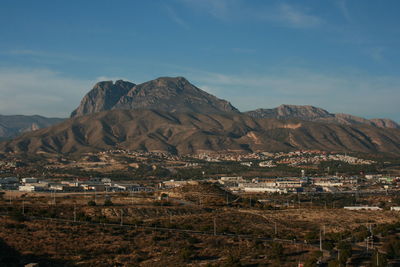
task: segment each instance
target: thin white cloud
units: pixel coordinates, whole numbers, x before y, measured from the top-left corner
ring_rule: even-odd
[[[179,0],[193,10],[197,12],[204,12],[220,20],[226,21],[237,20],[246,20],[267,21],[287,27],[296,28],[314,28],[323,24],[323,19],[311,13],[308,8],[302,6],[292,5],[285,3],[274,5],[267,2],[258,6],[254,6],[251,2],[240,0],[204,0],[200,1],[196,0]]]
[[[171,19],[176,23],[182,27],[186,29],[190,29],[190,28],[189,24],[178,15],[174,8],[170,7],[172,6],[164,5],[165,9],[169,18]]]
[[[365,52],[370,58],[379,63],[383,61],[384,59],[384,48],[382,47],[370,47],[365,50]]]
[[[348,113],[368,118],[377,117],[387,117],[400,121],[400,114],[397,103],[400,98],[400,78],[391,76],[380,76],[354,71],[349,71],[341,73],[325,73],[301,69],[279,69],[256,73],[228,74],[208,72],[194,69],[188,69],[170,66],[170,70],[176,69],[176,76],[184,76],[199,87],[219,97],[227,100],[243,111],[259,108],[271,108],[283,104],[313,105],[324,108],[331,112],[340,113]],[[105,80],[116,80],[120,77],[101,77],[91,80],[79,79],[65,76],[64,74],[44,69],[10,69],[0,68],[0,114],[20,114],[31,115],[36,114],[54,117],[67,117],[73,109],[77,107],[81,99],[90,89],[96,81]]]
[[[45,69],[0,68],[0,114],[15,114],[32,115],[36,114],[54,117],[67,117],[70,113],[79,103],[82,97],[93,85],[94,81],[80,79],[67,77],[60,73]]]
[[[337,0],[337,2],[336,2],[339,9],[344,18],[349,22],[352,22],[352,16],[351,18],[350,13],[347,5],[347,1],[345,0]]]
[[[311,14],[308,14],[304,9],[290,5],[285,3],[278,6],[278,13],[270,17],[277,21],[281,21],[282,23],[292,27],[299,28],[310,28],[320,26],[323,22],[321,18]]]
[[[180,3],[181,2],[193,9],[197,11],[203,11],[218,19],[222,20],[226,20],[227,19],[231,16],[234,11],[236,6],[240,1],[236,0],[180,0]]]
[[[105,81],[114,81],[114,82],[118,80],[121,80],[133,82],[135,81],[131,81],[127,78],[118,76],[112,76],[114,77],[108,76],[100,76],[95,79],[96,82]]]
[[[36,50],[26,49],[12,49],[14,50],[9,50],[0,52],[1,55],[18,56],[22,56],[26,57],[27,56],[37,58],[41,58],[57,60],[79,61],[81,61],[84,59],[81,57],[79,57],[67,54],[57,53],[48,52]]]

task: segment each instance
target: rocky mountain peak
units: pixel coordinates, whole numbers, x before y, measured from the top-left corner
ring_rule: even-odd
[[[247,112],[247,114],[253,117],[260,118],[269,118],[286,119],[295,118],[305,120],[312,120],[318,118],[333,117],[334,115],[325,110],[321,108],[316,107],[307,105],[306,106],[298,105],[293,105],[284,104],[272,109],[255,109],[257,110]]]
[[[87,93],[82,100],[78,108],[72,112],[71,117],[74,117],[106,110],[110,110],[119,100],[122,96],[129,92],[130,89],[136,85],[133,83],[121,80],[117,80],[115,83],[112,81],[102,81],[95,84],[92,90]]]
[[[378,118],[369,120],[375,124],[375,126],[382,128],[391,128],[400,129],[400,125],[394,121],[390,119],[384,118],[382,119]]]
[[[291,117],[303,119],[304,118],[308,118],[306,119],[313,118],[328,117],[332,117],[333,115],[324,109],[308,105],[291,105],[283,104],[276,108],[276,112],[279,118],[283,118],[282,119]]]
[[[161,77],[138,85],[120,80],[115,82],[107,81],[97,83],[91,91],[83,98],[79,107],[72,113],[72,117],[94,113],[106,110],[121,109],[152,109],[173,112],[187,112],[210,113],[233,112],[240,112],[228,102],[218,98],[196,87],[183,77]]]

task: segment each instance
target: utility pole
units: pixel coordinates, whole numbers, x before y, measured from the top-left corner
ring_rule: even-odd
[[[95,187],[94,189],[94,200],[97,205],[97,191]]]
[[[120,224],[122,227],[123,223],[123,209],[121,209],[121,220]]]
[[[379,267],[379,252],[377,249],[377,256],[376,261],[377,267]]]
[[[76,204],[74,204],[74,215],[73,213],[74,217],[74,222],[76,222]]]
[[[22,202],[22,214],[25,214],[25,208],[24,199]]]
[[[322,232],[320,228],[320,251],[322,251]]]

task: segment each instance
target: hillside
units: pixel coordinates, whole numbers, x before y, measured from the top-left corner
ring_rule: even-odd
[[[113,110],[72,118],[54,126],[25,134],[10,141],[0,143],[0,151],[37,153],[39,152],[76,153],[118,148],[130,150],[155,151],[166,151],[179,154],[186,154],[216,151],[220,152],[229,151],[243,152],[258,151],[288,151],[302,149],[316,149],[328,151],[347,151],[368,152],[372,153],[381,152],[400,154],[400,130],[379,128],[363,124],[357,125],[345,125],[294,120],[282,120],[263,118],[255,118],[242,114],[229,113],[217,114],[184,113],[149,110]]]

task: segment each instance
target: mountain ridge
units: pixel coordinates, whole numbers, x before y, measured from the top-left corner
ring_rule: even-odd
[[[396,122],[392,120],[383,118],[367,119],[360,117],[348,114],[342,113],[331,113],[324,109],[308,105],[291,105],[283,104],[275,108],[269,109],[265,109],[261,108],[245,112],[244,113],[250,116],[257,118],[274,118],[281,119],[296,118],[308,121],[321,122],[331,123],[335,123],[347,125],[353,125],[364,124],[376,127],[383,128],[391,128],[400,129],[400,125]]]
[[[400,154],[400,129],[387,129],[364,125],[353,126],[328,123],[302,121],[294,119],[284,120],[265,118],[254,118],[244,114],[232,113],[208,114],[169,112],[145,109],[134,110],[117,110],[105,111],[69,119],[55,126],[24,134],[10,141],[0,143],[0,151],[22,153],[81,153],[114,149],[149,151],[157,152],[161,151],[176,154],[194,154],[206,152],[240,152],[308,150],[312,149],[330,151]]]
[[[38,115],[0,115],[0,138],[5,139],[15,137],[23,133],[51,126],[60,122],[64,120],[63,118],[50,118]]]
[[[0,151],[6,152],[37,153],[43,152],[54,153],[81,153],[119,148],[128,150],[161,151],[179,154],[201,153],[207,151],[253,152],[258,151],[286,151],[308,149],[335,151],[400,154],[400,126],[394,121],[382,119],[369,120],[347,114],[333,114],[321,108],[310,106],[282,105],[273,109],[260,109],[242,113],[229,102],[218,98],[198,88],[182,77],[161,77],[141,84],[119,80],[98,82],[82,99],[79,106],[71,114],[71,118],[47,128],[31,127],[32,132],[24,133],[12,140],[0,143]]]

